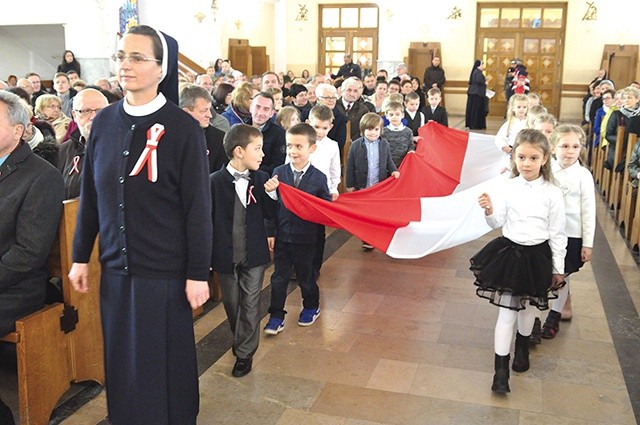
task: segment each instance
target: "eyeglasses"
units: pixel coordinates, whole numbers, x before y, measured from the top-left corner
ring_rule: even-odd
[[[160,63],[161,61],[157,59],[147,57],[141,54],[135,54],[126,55],[119,52],[112,55],[111,58],[114,62],[121,63],[127,58],[131,64],[139,64],[143,62],[156,62]]]
[[[85,108],[80,110],[74,109],[75,112],[82,116],[86,116],[92,114],[90,113],[95,113],[99,112],[102,108],[90,109],[92,108]]]
[[[328,96],[328,97],[323,96],[319,96],[320,99],[322,99],[330,101],[336,101],[337,99],[337,97]]]
[[[54,104],[49,105],[45,106],[45,108],[56,109],[60,110],[62,109],[60,105]]]

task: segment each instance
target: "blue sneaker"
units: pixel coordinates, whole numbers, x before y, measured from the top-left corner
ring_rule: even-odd
[[[320,311],[318,308],[312,309],[303,308],[300,314],[299,318],[298,325],[303,326],[309,326],[313,324],[316,320],[320,313]]]
[[[264,331],[265,333],[271,335],[276,335],[284,330],[284,323],[282,319],[271,317],[266,325],[265,324]]]

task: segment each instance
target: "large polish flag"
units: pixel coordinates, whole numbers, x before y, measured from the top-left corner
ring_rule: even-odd
[[[280,185],[279,192],[287,208],[304,219],[347,231],[377,248],[394,258],[417,258],[476,239],[491,230],[485,221],[484,212],[477,202],[478,196],[484,192],[490,192],[505,177],[500,174],[503,155],[494,142],[494,136],[466,132],[442,126],[434,122],[430,122],[419,129],[420,140],[414,153],[408,154],[399,167],[400,175],[399,179],[389,178],[370,188],[352,193],[341,194],[336,202],[327,202],[284,184]]]

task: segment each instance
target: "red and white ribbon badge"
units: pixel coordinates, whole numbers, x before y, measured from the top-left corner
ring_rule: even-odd
[[[68,175],[72,175],[73,173],[80,174],[79,166],[80,156],[74,156],[73,158],[72,167],[68,174]]]
[[[163,125],[156,123],[147,131],[147,141],[146,146],[130,174],[130,176],[136,176],[147,163],[148,180],[152,182],[156,182],[158,177],[157,162],[157,152],[156,150],[160,139],[165,133],[165,128]]]
[[[249,187],[248,194],[248,198],[247,205],[251,204],[253,200],[253,203],[257,203],[257,201],[255,197],[252,192],[253,192],[254,187],[253,185]]]

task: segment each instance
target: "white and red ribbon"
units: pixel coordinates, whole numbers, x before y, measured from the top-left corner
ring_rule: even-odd
[[[147,131],[147,141],[146,146],[132,170],[129,176],[135,176],[140,173],[143,167],[147,165],[148,180],[152,182],[156,182],[158,177],[157,160],[157,147],[161,138],[165,133],[165,128],[163,125],[156,123]]]
[[[253,185],[249,187],[248,194],[248,198],[247,205],[250,205],[252,202],[253,200],[253,203],[257,203],[257,201],[255,197],[252,192],[253,192],[254,187]]]
[[[79,166],[80,156],[74,156],[73,158],[72,167],[68,174],[71,175],[74,173],[79,174],[80,174]]]

